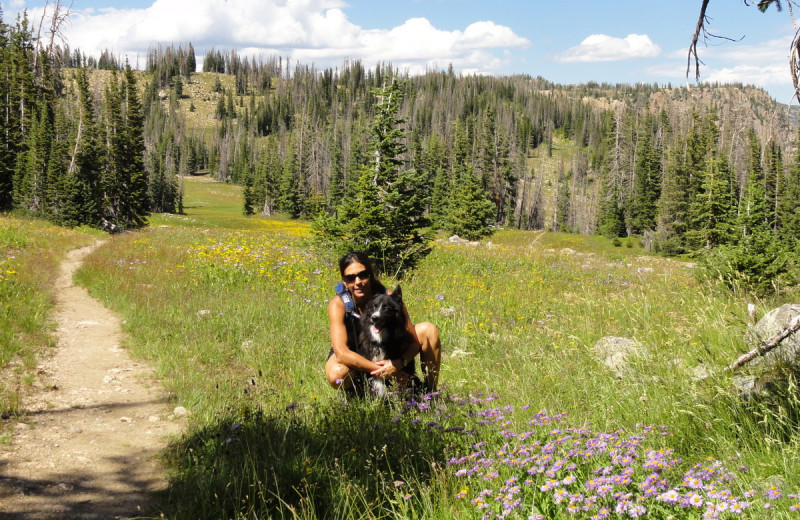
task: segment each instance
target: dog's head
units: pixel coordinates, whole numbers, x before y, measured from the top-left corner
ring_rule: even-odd
[[[399,284],[391,295],[383,294],[377,294],[369,301],[366,307],[362,318],[363,322],[363,326],[368,327],[370,335],[377,341],[385,341],[394,334],[394,331],[405,326],[405,315],[403,311],[403,303],[401,290]]]

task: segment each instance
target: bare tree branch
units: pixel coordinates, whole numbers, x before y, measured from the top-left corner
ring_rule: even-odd
[[[52,5],[53,14],[50,15],[51,21],[50,25],[47,52],[48,57],[52,59],[53,57],[54,41],[57,36],[62,43],[66,41],[62,30],[62,25],[69,22],[69,19],[72,14],[72,1],[67,8],[62,2],[62,0],[56,0]],[[42,27],[51,4],[48,0],[44,5],[41,17],[38,26],[36,40],[36,51],[34,55],[33,69],[36,70],[40,53],[42,49]]]
[[[72,8],[73,3],[71,1],[70,5],[65,7],[60,0],[56,0],[54,6],[54,10],[51,21],[50,36],[47,52],[48,55],[52,60],[53,56],[54,41],[57,36],[62,43],[66,42],[62,29],[62,25],[69,22],[70,17],[73,13]]]
[[[728,367],[729,370],[734,370],[749,362],[755,358],[763,355],[777,347],[782,341],[800,329],[800,315],[796,315],[782,330],[766,341],[762,342],[759,346],[744,354]]]
[[[688,85],[688,78],[694,58],[695,70],[695,79],[699,82],[700,74],[699,68],[703,63],[699,58],[697,51],[697,44],[702,34],[705,41],[708,37],[725,39],[731,41],[741,41],[729,38],[708,33],[706,27],[710,20],[707,15],[707,7],[711,0],[703,0],[696,28],[688,51],[686,76]],[[800,30],[797,25],[794,15],[793,6],[799,6],[797,0],[786,0],[793,26],[796,31],[789,50],[789,59],[790,71],[794,88],[792,98],[800,102]],[[747,7],[755,5],[760,12],[766,12],[770,6],[774,5],[778,12],[783,10],[781,0],[742,0]]]
[[[700,77],[700,65],[704,64],[699,58],[697,51],[697,46],[701,33],[705,43],[710,38],[720,39],[735,42],[741,41],[744,38],[735,39],[710,33],[707,31],[706,26],[710,21],[706,13],[710,0],[703,0],[697,24],[689,48],[687,59],[687,69],[686,73],[687,85],[692,63],[692,58],[694,58],[695,68],[695,81],[699,81]]]
[[[790,69],[794,90],[793,97],[800,102],[800,79],[799,75],[800,71],[800,30],[797,30],[791,43],[789,55]]]
[[[796,31],[791,44],[789,56],[790,68],[794,90],[792,97],[800,101],[800,29],[797,29],[797,23],[794,14],[793,7],[794,1],[790,0],[788,3],[788,7],[792,24]]]
[[[710,0],[703,0],[697,24],[689,49],[687,60],[687,69],[686,73],[687,83],[691,67],[692,57],[694,57],[695,65],[695,77],[696,81],[699,80],[700,74],[699,70],[700,62],[697,52],[697,45],[701,32],[705,34],[705,24],[708,20],[706,13]]]

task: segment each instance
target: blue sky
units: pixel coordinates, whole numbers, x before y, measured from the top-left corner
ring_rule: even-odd
[[[62,0],[74,11],[64,34],[70,46],[95,55],[106,48],[136,64],[153,44],[192,43],[200,59],[211,45],[224,50],[235,48],[240,54],[268,56],[276,54],[321,68],[340,66],[345,59],[360,59],[369,66],[381,60],[412,74],[450,66],[463,73],[507,74],[524,73],[561,83],[609,82],[614,83],[686,84],[687,49],[699,14],[700,0],[282,0]],[[708,12],[711,32],[739,41],[713,40],[698,49],[703,63],[700,80],[724,83],[737,82],[764,87],[779,102],[790,103],[792,91],[788,62],[789,48],[794,31],[788,9],[762,14],[742,0],[711,0]],[[34,20],[42,14],[43,0],[0,0],[7,24],[24,8]]]

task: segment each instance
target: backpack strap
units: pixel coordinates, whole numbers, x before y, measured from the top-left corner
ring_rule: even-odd
[[[355,342],[351,347],[350,345],[351,350],[357,350],[358,338],[356,324],[361,319],[351,295],[347,289],[343,282],[339,282],[334,289],[345,305],[345,323],[346,327],[349,325],[348,337],[353,336],[349,341]]]
[[[339,282],[335,288],[337,295],[341,298],[345,305],[347,314],[357,319],[361,317],[357,311],[357,310],[354,302],[349,292],[343,282]]]

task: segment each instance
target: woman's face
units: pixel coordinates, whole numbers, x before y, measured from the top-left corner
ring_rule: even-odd
[[[361,300],[370,296],[371,292],[370,282],[371,282],[369,273],[364,265],[358,262],[353,262],[345,268],[343,276],[343,281],[348,289],[356,300]]]

